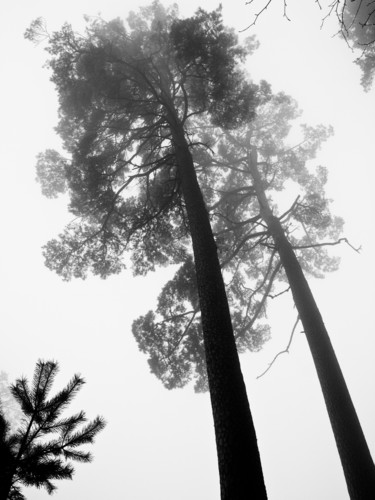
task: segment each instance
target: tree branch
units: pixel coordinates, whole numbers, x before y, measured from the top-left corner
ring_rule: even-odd
[[[299,315],[298,315],[292,330],[290,338],[286,348],[282,351],[281,351],[277,354],[269,365],[267,369],[258,376],[256,378],[258,379],[265,375],[271,368],[279,356],[285,353],[289,353],[289,351],[293,338],[296,328],[300,319]]]
[[[300,195],[298,195],[291,207],[285,212],[282,215],[278,217],[280,221],[292,212],[294,211],[294,209],[298,203],[298,201],[300,197]]]
[[[360,253],[361,249],[361,246],[357,248],[356,248],[349,242],[347,238],[340,238],[340,239],[334,242],[326,242],[313,244],[296,246],[292,246],[293,249],[303,249],[319,247],[326,246],[334,246],[344,242],[349,245],[352,249],[358,253]]]
[[[290,287],[289,285],[286,289],[278,293],[273,295],[271,294],[267,295],[272,299],[274,299],[290,291]]]
[[[240,31],[241,32],[245,31],[256,24],[257,21],[259,16],[268,8],[272,1],[273,0],[268,0],[267,4],[257,13],[256,13],[254,17],[254,21],[248,26]],[[253,3],[254,0],[248,0],[245,4],[245,5],[249,5]]]
[[[250,329],[256,320],[265,304],[268,297],[268,295],[271,289],[275,278],[279,271],[281,267],[281,262],[279,261],[276,265],[269,279],[269,281],[264,292],[261,300],[256,311],[255,312],[248,326],[249,330]],[[267,274],[261,286],[263,287],[266,281],[267,277],[268,274],[271,268],[272,260],[274,254],[273,254],[269,265],[269,269],[267,270]]]

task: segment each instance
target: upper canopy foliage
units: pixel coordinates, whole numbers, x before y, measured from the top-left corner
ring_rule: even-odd
[[[134,324],[133,330],[141,349],[149,354],[150,366],[167,387],[181,386],[196,377],[198,391],[206,388],[204,353],[188,225],[177,170],[173,135],[178,125],[184,128],[214,230],[226,282],[238,350],[257,350],[269,336],[269,328],[264,319],[266,299],[278,288],[276,278],[285,279],[277,254],[261,216],[248,166],[249,154],[256,148],[265,188],[270,195],[282,191],[289,182],[298,187],[299,198],[280,217],[293,245],[299,246],[303,268],[316,275],[336,267],[336,262],[319,246],[324,238],[336,236],[341,226],[340,220],[332,218],[324,192],[326,173],[323,167],[311,173],[306,163],[331,132],[323,127],[304,127],[302,140],[298,147],[290,148],[286,143],[291,124],[299,113],[295,102],[283,93],[274,95],[266,81],[257,86],[247,81],[240,64],[251,48],[239,46],[234,32],[223,25],[220,8],[210,14],[201,9],[191,18],[179,20],[176,6],[166,9],[156,2],[130,15],[126,26],[118,19],[107,23],[99,19],[89,21],[85,36],[77,35],[68,24],[48,38],[49,65],[60,99],[60,119],[57,130],[63,139],[68,158],[50,150],[38,158],[38,178],[46,195],[53,196],[67,189],[70,196],[69,208],[76,218],[57,239],[50,241],[45,248],[46,264],[64,278],[85,277],[89,270],[103,278],[124,268],[124,253],[130,250],[134,273],[142,274],[167,263],[182,264],[174,278],[163,288],[156,311],[139,318]],[[35,38],[41,29],[36,23],[28,36]]]
[[[250,157],[253,151],[257,152],[258,166],[264,189],[275,215],[279,218],[289,239],[296,251],[303,269],[309,274],[318,277],[337,268],[338,260],[328,255],[325,244],[336,243],[342,228],[342,219],[331,215],[324,189],[328,172],[322,167],[312,168],[310,161],[314,158],[319,147],[333,133],[330,127],[301,125],[300,142],[292,147],[288,146],[290,129],[300,113],[294,100],[282,92],[268,97],[257,109],[257,116],[254,121],[231,131],[210,127],[200,120],[195,120],[191,127],[196,141],[202,144],[195,156],[196,168],[209,212],[224,274],[237,345],[240,352],[258,350],[269,337],[270,331],[265,318],[267,300],[288,288],[286,277],[271,236],[261,214],[250,167]],[[133,332],[142,351],[148,352],[150,368],[168,388],[180,387],[192,379],[196,380],[195,388],[199,391],[207,389],[204,363],[202,359],[204,353],[199,311],[196,296],[192,261],[187,261],[166,285],[160,294],[155,312],[150,312],[133,323]],[[291,204],[281,213],[277,201],[286,206],[286,196]],[[287,187],[287,196],[283,192]]]
[[[65,278],[85,276],[88,270],[103,277],[123,269],[123,253],[132,249],[134,272],[143,273],[154,268],[155,264],[184,261],[186,256],[187,229],[176,169],[175,153],[172,141],[172,131],[178,121],[185,129],[191,116],[204,115],[212,123],[231,128],[252,117],[262,90],[246,80],[240,65],[248,50],[239,46],[234,32],[223,25],[220,8],[210,14],[201,9],[192,18],[179,20],[176,6],[166,9],[158,1],[129,15],[127,25],[118,19],[108,22],[99,19],[89,20],[85,35],[79,35],[67,24],[59,31],[48,37],[49,66],[59,95],[60,119],[57,130],[69,155],[65,158],[50,149],[38,157],[38,178],[46,195],[54,196],[66,189],[70,196],[69,210],[77,217],[57,239],[49,242],[45,248],[46,264]],[[33,40],[40,35],[40,22],[35,22],[26,35]]]

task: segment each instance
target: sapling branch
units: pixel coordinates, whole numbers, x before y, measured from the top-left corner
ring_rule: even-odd
[[[246,31],[246,30],[255,25],[257,21],[259,16],[268,8],[272,1],[273,0],[269,0],[265,6],[257,13],[256,13],[254,17],[254,21],[248,26],[242,30],[239,31],[241,32]],[[253,0],[250,0],[246,2],[246,5],[249,5],[253,3]]]

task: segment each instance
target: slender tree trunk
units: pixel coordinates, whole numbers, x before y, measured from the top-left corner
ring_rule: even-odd
[[[192,157],[185,136],[183,128],[174,114],[171,126],[182,192],[186,206],[193,246],[203,331],[208,378],[215,430],[222,500],[262,500],[267,498],[255,431],[240,366],[223,279],[208,215],[196,175]]]
[[[250,167],[262,216],[266,223],[274,241],[291,288],[295,304],[301,319],[311,352],[321,386],[342,465],[351,500],[375,500],[375,468],[357,415],[337,359],[319,310],[293,249],[285,234],[279,219],[274,216],[266,198],[261,178],[257,166],[256,150],[250,156]]]

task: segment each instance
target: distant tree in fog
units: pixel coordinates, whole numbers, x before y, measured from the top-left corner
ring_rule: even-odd
[[[375,498],[375,467],[364,435],[327,331],[305,276],[323,277],[326,272],[338,269],[338,260],[327,253],[327,249],[347,240],[341,237],[342,219],[331,214],[330,202],[325,193],[327,171],[323,166],[314,167],[311,162],[320,146],[332,133],[330,127],[302,125],[298,144],[290,146],[290,132],[293,122],[299,115],[295,100],[280,92],[257,107],[257,116],[254,121],[229,131],[196,123],[194,141],[207,145],[196,158],[196,170],[200,173],[202,190],[208,207],[230,301],[237,347],[241,351],[261,347],[256,342],[266,334],[268,325],[265,320],[266,306],[270,299],[290,290],[309,345],[319,379],[351,499],[355,500]],[[195,377],[197,390],[205,389],[204,353],[200,328],[200,314],[191,262],[187,261],[177,270],[175,277],[166,284],[159,297],[156,311],[151,311],[134,322],[133,331],[141,349],[148,354],[151,370],[170,388],[182,386]],[[285,206],[286,196],[290,204]]]

